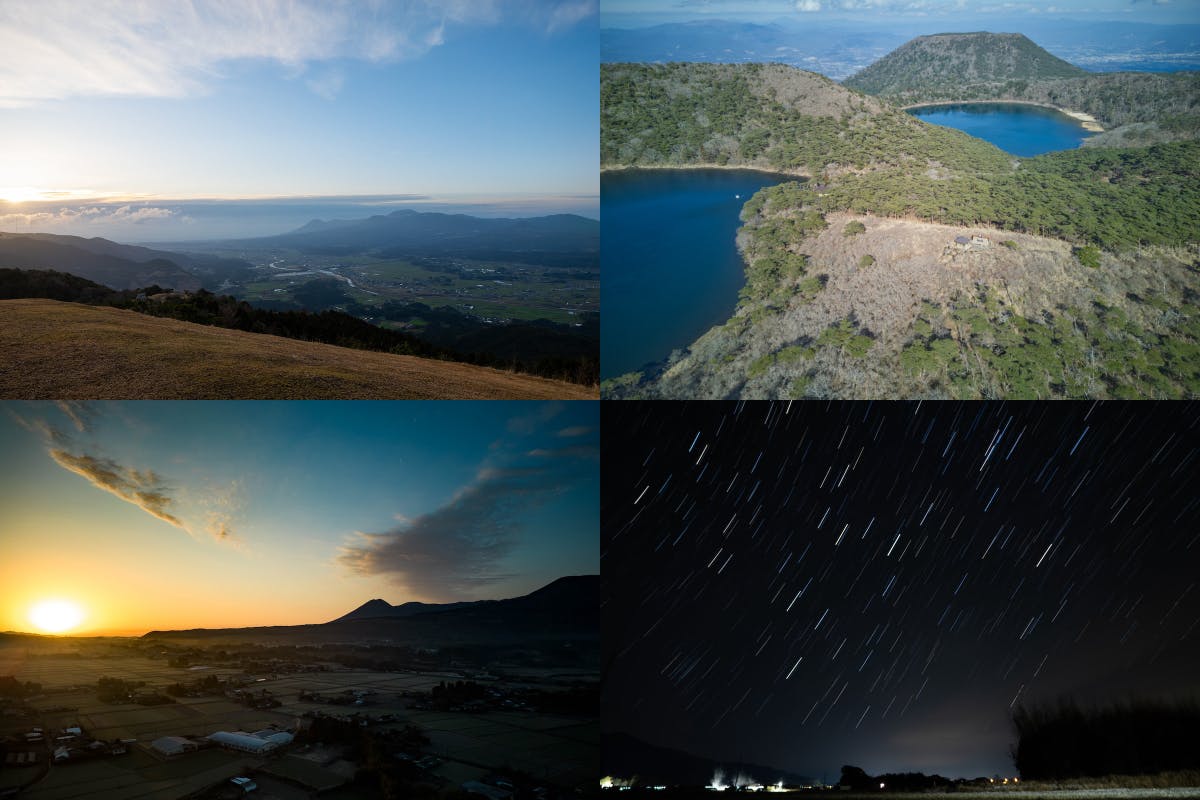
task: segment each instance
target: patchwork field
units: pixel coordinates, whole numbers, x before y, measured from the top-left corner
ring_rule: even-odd
[[[126,756],[68,765],[52,766],[45,778],[23,793],[21,797],[33,800],[71,800],[75,798],[97,798],[101,800],[135,799],[158,800],[172,800],[234,776],[260,764],[262,760],[243,754],[230,753],[220,750],[208,750],[169,761],[161,761],[144,752],[136,751]]]
[[[329,766],[303,760],[298,754],[266,759],[211,750],[163,761],[147,752],[148,742],[165,735],[204,737],[218,730],[258,730],[273,724],[290,729],[306,711],[339,716],[360,713],[372,718],[391,713],[395,720],[373,726],[384,731],[416,724],[432,741],[425,751],[443,761],[432,772],[452,786],[479,779],[504,766],[568,787],[592,782],[599,759],[599,726],[597,720],[524,711],[472,713],[409,709],[405,692],[426,693],[440,682],[462,679],[456,672],[396,673],[349,670],[261,676],[249,686],[272,693],[283,705],[269,710],[253,710],[223,697],[179,698],[176,704],[153,706],[103,703],[96,698],[95,683],[102,676],[145,682],[152,689],[211,675],[244,674],[235,669],[191,669],[169,666],[165,660],[101,647],[82,656],[31,656],[21,647],[0,647],[0,674],[41,683],[45,693],[30,704],[38,711],[37,723],[50,729],[79,724],[95,739],[138,739],[131,755],[76,764],[55,766],[27,795],[37,800],[63,800],[82,796],[176,798],[256,766],[265,766],[274,774],[285,777],[334,778]],[[560,672],[532,669],[520,680],[522,686],[545,687],[565,676]],[[361,705],[298,700],[301,691],[319,694],[326,700],[345,696],[346,692],[369,692]]]

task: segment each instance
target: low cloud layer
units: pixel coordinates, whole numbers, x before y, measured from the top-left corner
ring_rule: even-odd
[[[91,229],[105,229],[113,225],[145,225],[163,221],[186,222],[188,218],[182,216],[175,210],[166,207],[123,205],[82,205],[0,213],[0,229],[15,232],[35,230],[39,232],[61,233]]]
[[[518,543],[522,527],[522,514],[544,502],[560,488],[549,471],[534,469],[486,470],[442,507],[402,523],[388,532],[360,535],[358,541],[344,547],[338,561],[351,570],[363,576],[384,575],[422,599],[447,600],[476,596],[480,589],[510,577],[501,564]]]
[[[486,25],[515,22],[535,26],[551,34],[596,14],[598,0],[366,0],[335,2],[320,0],[195,0],[191,2],[138,2],[134,0],[93,0],[82,11],[77,0],[5,0],[0,7],[0,106],[19,106],[44,100],[88,95],[174,97],[203,93],[230,61],[256,59],[278,62],[298,77],[312,64],[345,58],[379,62],[417,58],[445,41],[447,24]],[[309,82],[317,93],[335,93],[341,83],[327,74]]]

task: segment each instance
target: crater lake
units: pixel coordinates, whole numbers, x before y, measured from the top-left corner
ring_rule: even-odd
[[[1081,122],[1055,109],[1018,103],[995,102],[921,106],[908,109],[908,113],[928,123],[954,128],[986,141],[1013,155],[1029,157],[1049,152],[1074,149],[1094,133],[1086,130]]]

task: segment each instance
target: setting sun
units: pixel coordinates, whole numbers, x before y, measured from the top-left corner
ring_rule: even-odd
[[[47,600],[34,605],[30,610],[29,615],[30,621],[41,630],[50,633],[61,633],[77,627],[84,618],[84,613],[80,606],[74,602],[62,600]]]
[[[43,190],[32,187],[0,187],[0,201],[5,201],[11,203],[19,203],[45,199]]]

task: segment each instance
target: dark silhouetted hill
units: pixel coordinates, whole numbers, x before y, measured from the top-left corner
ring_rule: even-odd
[[[279,643],[370,641],[419,644],[426,647],[465,643],[480,644],[583,640],[597,640],[599,636],[600,593],[598,574],[561,578],[531,594],[516,598],[444,604],[407,604],[392,606],[381,600],[370,601],[344,616],[325,624],[223,629],[201,629],[148,632],[143,638],[204,641],[245,641]]]

